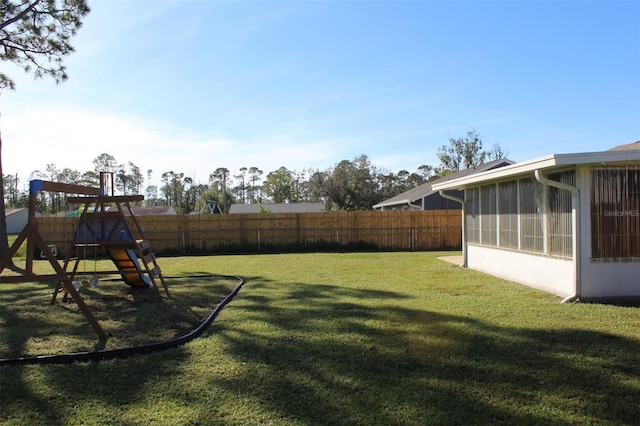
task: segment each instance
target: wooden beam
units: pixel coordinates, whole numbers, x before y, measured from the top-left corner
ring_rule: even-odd
[[[98,202],[106,202],[104,203],[113,202],[115,203],[120,202],[129,202],[140,201],[144,200],[144,195],[123,195],[121,196],[100,196],[96,197],[84,196],[71,196],[67,197],[67,201],[71,204],[93,203]]]
[[[101,194],[100,188],[89,187],[80,185],[38,180],[32,180],[30,183],[30,192],[33,194],[39,191],[46,191],[67,193],[71,193],[91,195],[95,195],[97,196]]]

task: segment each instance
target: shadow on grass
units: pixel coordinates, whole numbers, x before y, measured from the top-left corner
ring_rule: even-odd
[[[189,353],[184,347],[119,361],[41,367],[49,394],[60,395],[60,401],[44,399],[21,367],[0,370],[2,383],[11,383],[2,394],[4,419],[25,410],[33,412],[33,423],[63,424],[73,413],[73,397],[90,402],[96,411],[86,413],[86,419],[112,417],[117,424],[126,424],[136,409],[148,414],[132,423],[149,423],[156,409],[165,410],[169,400],[178,409],[188,410],[186,423],[346,424],[635,424],[639,415],[639,341],[601,332],[572,329],[548,330],[499,326],[468,316],[454,315],[411,306],[412,299],[400,292],[360,289],[313,283],[276,283],[254,276],[230,305],[223,321],[214,323],[208,339],[212,355]],[[209,366],[205,373],[187,373],[193,364],[212,366],[222,359],[232,363],[233,373],[223,374]],[[215,397],[224,394],[234,395],[231,400]],[[195,301],[201,295],[199,289],[191,296]],[[235,417],[225,419],[232,411]]]
[[[42,366],[0,366],[0,424],[68,424],[70,416],[82,419],[81,424],[99,414],[103,419],[113,418],[112,412],[120,412],[120,408],[140,399],[157,380],[170,384],[176,373],[175,366],[187,362],[183,346],[168,351],[118,360]],[[98,315],[105,306],[119,310],[120,325],[110,324],[104,327],[111,333],[122,335],[128,333],[135,334],[144,333],[147,327],[158,328],[158,315],[172,327],[169,331],[183,335],[191,332],[234,287],[230,284],[208,284],[205,288],[189,287],[185,294],[166,304],[158,301],[155,292],[128,288],[115,279],[109,292],[101,294],[94,290],[86,289],[84,294],[90,308]],[[20,354],[25,352],[25,338],[34,339],[33,334],[23,330],[32,330],[37,335],[56,333],[62,336],[83,336],[89,344],[97,338],[86,333],[88,325],[82,321],[70,328],[68,321],[63,329],[55,329],[56,325],[43,321],[52,319],[51,314],[30,316],[14,315],[27,308],[25,305],[2,310],[0,317],[6,334],[2,336],[7,352]],[[55,307],[38,306],[39,313],[54,309],[68,312],[70,317],[78,317],[74,301],[61,302]],[[76,401],[88,401],[90,405],[96,404],[106,406],[106,412],[93,411],[81,412]],[[9,300],[14,300],[14,293],[24,293],[24,288],[3,292]],[[40,367],[43,373],[36,381],[29,373]],[[33,299],[38,300],[41,295],[41,290]],[[162,336],[167,340],[177,336]],[[18,327],[4,327],[8,323]],[[181,283],[176,285],[179,294]],[[15,330],[12,336],[7,330]],[[153,310],[160,311],[152,315]]]
[[[156,383],[176,380],[178,374],[175,366],[188,361],[188,357],[182,346],[165,352],[160,357],[158,353],[145,356],[137,356],[121,360],[112,360],[99,362],[76,363],[69,365],[26,366],[13,366],[0,368],[1,381],[3,385],[0,389],[0,424],[23,425],[105,424],[148,424],[132,416],[129,421],[122,421],[121,415],[126,412],[128,407],[139,403]],[[36,368],[44,374],[35,383],[31,372]],[[151,401],[146,412],[152,413],[155,408]]]
[[[216,327],[232,356],[250,367],[251,375],[219,383],[234,392],[262,402],[265,410],[281,414],[286,418],[308,424],[562,424],[589,422],[633,425],[640,416],[638,379],[640,342],[609,334],[582,330],[548,330],[501,327],[468,317],[408,308],[401,303],[407,297],[400,293],[348,289],[336,286],[294,283],[276,299],[270,296],[267,283],[254,283],[248,278],[248,286],[231,308],[240,311],[237,322]],[[266,291],[254,291],[264,285]]]

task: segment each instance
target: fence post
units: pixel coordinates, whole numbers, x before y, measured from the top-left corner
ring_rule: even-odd
[[[411,251],[415,251],[415,233],[416,231],[414,226],[412,224],[411,233],[411,237],[410,235],[411,241],[410,243]]]

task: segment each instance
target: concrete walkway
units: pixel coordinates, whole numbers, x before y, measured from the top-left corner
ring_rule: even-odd
[[[459,256],[446,256],[438,257],[438,259],[461,266],[463,263],[463,259],[461,255],[457,255]]]

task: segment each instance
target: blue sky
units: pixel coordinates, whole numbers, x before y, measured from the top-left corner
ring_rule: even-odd
[[[2,70],[16,80],[17,91],[1,93],[0,102],[4,174],[16,173],[25,184],[31,171],[46,168],[48,163],[83,171],[93,169],[92,160],[103,152],[113,155],[119,163],[133,162],[145,173],[152,168],[154,182],[166,171],[182,172],[203,184],[217,167],[228,167],[233,175],[241,167],[255,166],[267,173],[283,166],[300,172],[309,168],[323,169],[365,153],[375,165],[393,172],[414,171],[422,164],[438,165],[437,148],[475,128],[487,148],[499,143],[516,162],[555,153],[599,151],[640,139],[640,2],[634,1],[245,1],[88,0],[92,10],[73,42],[76,52],[65,59],[70,79],[58,86],[51,80],[38,80],[7,63]]]

